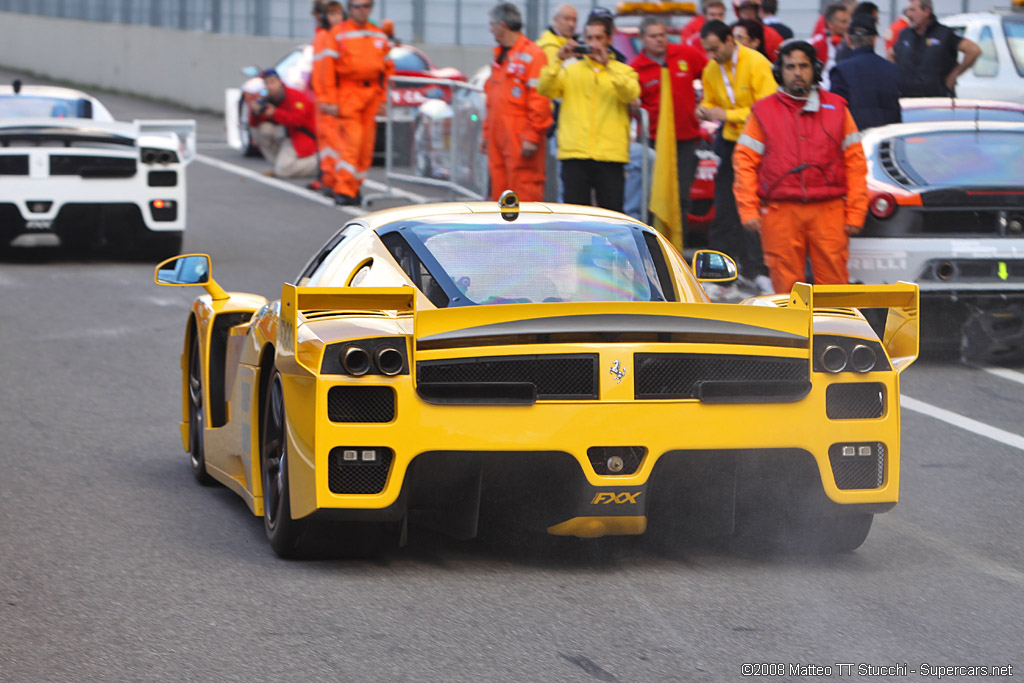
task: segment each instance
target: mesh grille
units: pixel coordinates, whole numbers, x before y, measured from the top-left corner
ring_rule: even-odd
[[[393,456],[391,449],[377,447],[373,448],[377,454],[377,461],[370,463],[359,461],[344,461],[343,456],[345,450],[352,450],[352,447],[336,447],[329,452],[328,469],[328,480],[330,492],[337,494],[378,494],[385,488]],[[366,448],[358,448],[357,451],[362,452]]]
[[[870,419],[883,417],[884,411],[884,404],[885,386],[880,383],[848,383],[830,385],[826,391],[826,413],[828,418],[836,420],[851,419]]]
[[[538,399],[596,399],[598,395],[597,362],[599,357],[595,354],[579,355],[542,355],[482,358],[422,362],[417,364],[417,383],[488,383],[492,382],[529,383],[535,385]]]
[[[667,354],[635,354],[636,377],[635,394],[637,399],[688,398],[698,398],[699,383],[708,381],[723,382],[766,382],[779,381],[790,382],[808,379],[808,362],[806,359],[728,355]]]
[[[50,155],[50,175],[77,175],[85,177],[130,177],[136,174],[136,161],[132,158],[123,158],[96,156],[72,155]]]
[[[344,423],[382,423],[391,422],[395,416],[395,393],[390,387],[380,386],[335,386],[328,391],[328,415],[331,422]]]
[[[835,444],[829,448],[829,458],[837,488],[841,490],[862,489],[876,489],[882,486],[884,481],[885,459],[885,444],[874,442],[853,444]],[[867,455],[844,456],[842,452],[844,447],[855,449],[858,453],[864,447],[869,448],[871,452]]]
[[[28,155],[0,155],[0,175],[29,175]]]

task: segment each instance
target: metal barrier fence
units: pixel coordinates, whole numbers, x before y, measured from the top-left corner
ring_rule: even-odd
[[[418,184],[447,189],[451,200],[461,197],[482,200],[488,195],[487,158],[479,150],[483,121],[486,113],[482,86],[461,81],[405,76],[392,76],[387,85],[387,110],[385,164],[386,172],[386,194],[392,194],[394,181]],[[394,102],[403,97],[424,102],[409,116],[396,116],[396,110],[409,110],[408,106],[397,107]],[[396,127],[405,125],[412,127],[408,135],[397,134]],[[396,149],[399,144],[409,144],[411,149]]]
[[[414,184],[446,189],[452,201],[461,198],[484,200],[490,196],[487,156],[480,151],[486,107],[482,85],[460,81],[406,76],[392,76],[387,83],[385,137],[385,189],[383,193],[365,196],[365,201],[392,196],[398,191],[394,183]],[[651,151],[649,143],[647,111],[641,108],[634,114],[637,132],[632,145],[639,146],[641,182],[641,220],[647,222],[650,191]],[[422,99],[422,103],[414,109],[405,103]],[[400,132],[400,126],[410,126],[405,135]],[[412,149],[399,148],[408,144]]]

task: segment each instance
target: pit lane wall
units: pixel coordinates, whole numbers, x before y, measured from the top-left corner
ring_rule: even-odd
[[[230,35],[142,26],[54,18],[0,11],[0,67],[37,76],[174,102],[195,109],[223,112],[225,88],[238,86],[244,79],[239,70],[248,65],[271,66],[302,40]],[[454,66],[469,75],[491,59],[491,48],[447,45],[419,45],[440,66]]]

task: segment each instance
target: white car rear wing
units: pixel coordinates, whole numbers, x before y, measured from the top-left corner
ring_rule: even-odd
[[[133,121],[137,136],[152,134],[176,134],[178,141],[178,151],[183,164],[188,164],[193,160],[196,154],[196,120],[166,120],[160,119],[158,120],[137,120]]]

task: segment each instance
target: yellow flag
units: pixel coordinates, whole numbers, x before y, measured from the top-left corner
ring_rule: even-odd
[[[661,67],[661,91],[658,124],[656,134],[655,159],[649,208],[654,217],[653,224],[681,253],[683,249],[683,220],[679,193],[673,101],[671,86],[671,78],[667,67]]]

